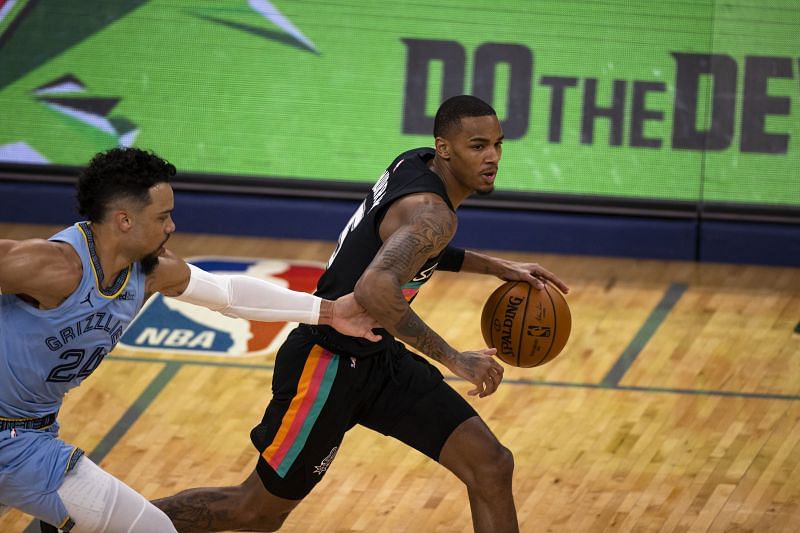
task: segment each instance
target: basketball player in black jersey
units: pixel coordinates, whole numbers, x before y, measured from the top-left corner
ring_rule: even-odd
[[[277,530],[292,510],[322,478],[334,460],[345,432],[357,423],[400,440],[451,470],[467,487],[475,531],[495,533],[519,531],[512,491],[513,458],[464,398],[443,381],[442,374],[424,358],[412,353],[400,341],[407,343],[475,386],[468,394],[484,397],[495,392],[503,377],[503,368],[493,357],[495,349],[458,352],[412,311],[410,304],[419,289],[437,270],[463,271],[490,274],[505,280],[526,280],[541,289],[545,280],[568,292],[566,285],[539,264],[514,262],[448,246],[457,226],[456,208],[471,194],[492,192],[501,156],[503,133],[494,109],[476,97],[456,96],[442,103],[434,124],[435,149],[423,148],[404,152],[391,163],[345,227],[315,293],[329,300],[353,291],[359,303],[384,327],[382,342],[372,343],[340,334],[329,327],[302,325],[292,332],[277,354],[273,379],[273,396],[260,423],[251,431],[251,439],[260,453],[255,471],[243,484],[233,487],[191,489],[155,502],[173,521],[179,531]]]

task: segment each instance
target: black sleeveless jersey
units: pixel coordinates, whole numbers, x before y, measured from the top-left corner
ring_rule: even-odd
[[[335,299],[353,291],[356,284],[383,244],[379,234],[379,227],[388,207],[399,198],[415,193],[430,192],[438,195],[453,209],[442,180],[427,166],[436,153],[432,148],[420,148],[405,152],[397,157],[384,172],[355,212],[341,233],[337,245],[317,286],[316,295],[328,299]],[[384,330],[378,331],[384,338],[383,342],[373,343],[363,339],[344,336],[329,327],[320,326],[327,336],[335,340],[334,346],[367,355],[385,349],[387,342],[392,342],[392,336]],[[419,289],[432,276],[442,253],[428,259],[414,277],[403,285],[403,295],[409,303],[413,300]]]

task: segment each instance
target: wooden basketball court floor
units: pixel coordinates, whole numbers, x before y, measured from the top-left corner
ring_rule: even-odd
[[[525,532],[791,532],[800,531],[800,334],[794,331],[800,320],[800,269],[498,252],[508,258],[537,260],[561,276],[573,288],[568,298],[573,314],[573,332],[564,353],[550,364],[531,369],[507,368],[505,382],[493,397],[470,400],[516,459],[514,488],[521,529]],[[194,486],[238,483],[252,470],[256,455],[248,436],[270,397],[272,356],[231,359],[165,353],[141,354],[117,349],[83,385],[68,395],[61,413],[62,438],[83,448],[94,460],[151,499]],[[444,469],[392,440],[357,427],[347,435],[326,478],[285,522],[284,532],[460,532],[472,530],[464,487]],[[478,323],[482,302],[500,282],[493,278],[464,274],[437,273],[415,302],[416,311],[459,350],[483,347]],[[326,261],[333,243],[176,234],[169,246],[182,256],[222,255]],[[52,234],[57,227],[0,224],[0,237],[19,239]],[[33,531],[29,517],[13,510],[0,519],[0,532]],[[451,378],[452,387],[465,394],[469,385]]]

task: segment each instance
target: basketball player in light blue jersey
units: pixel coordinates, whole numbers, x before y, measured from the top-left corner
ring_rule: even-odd
[[[176,168],[153,154],[136,149],[115,149],[97,155],[79,178],[77,192],[79,212],[88,219],[62,231],[47,240],[0,240],[0,508],[13,507],[69,532],[119,531],[148,533],[176,531],[168,517],[138,493],[94,464],[80,449],[59,439],[57,416],[65,393],[91,374],[114,347],[147,298],[157,292],[241,318],[265,321],[292,321],[330,325],[344,333],[377,340],[371,329],[378,326],[349,295],[332,301],[296,292],[248,276],[224,276],[207,273],[181,260],[163,247],[175,229],[171,216],[174,196],[169,181]]]

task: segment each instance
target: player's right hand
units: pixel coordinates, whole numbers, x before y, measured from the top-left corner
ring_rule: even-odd
[[[486,348],[481,350],[461,352],[450,369],[457,375],[475,385],[474,389],[467,393],[471,396],[485,397],[494,393],[502,382],[504,368],[495,360],[496,348]]]
[[[357,302],[352,292],[339,298],[333,302],[333,310],[330,325],[339,332],[350,336],[361,337],[373,342],[379,341],[382,337],[374,333],[372,329],[381,327],[379,323],[371,317],[361,305]]]
[[[497,259],[497,262],[503,270],[497,276],[507,281],[524,281],[529,283],[538,290],[544,289],[544,283],[549,282],[557,286],[562,293],[567,294],[570,288],[559,278],[547,269],[537,263],[531,263],[519,262],[503,259]]]

